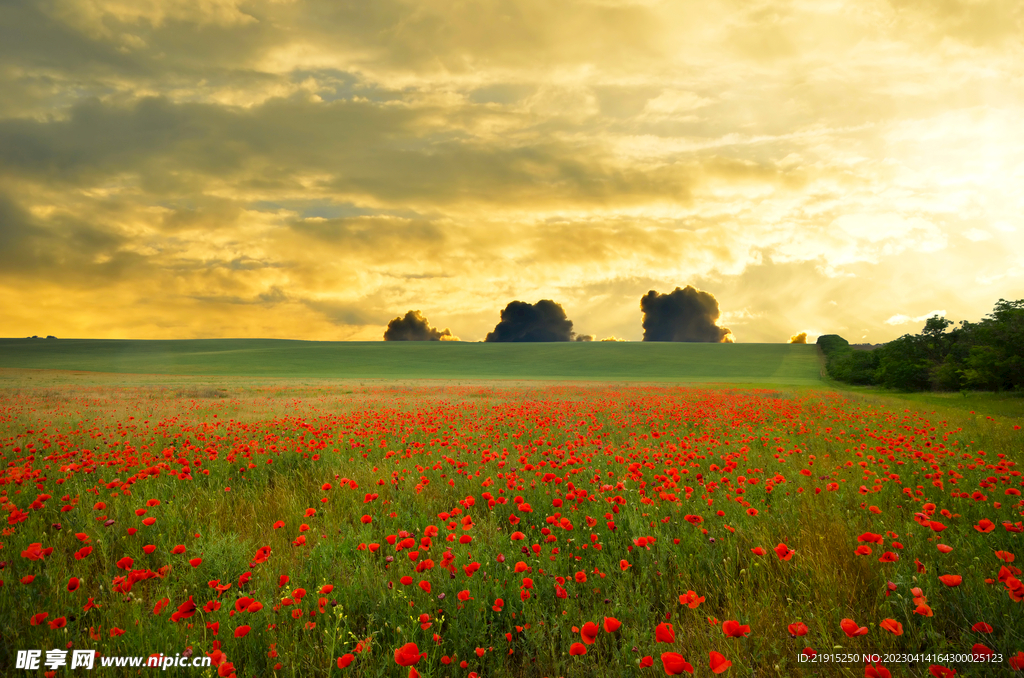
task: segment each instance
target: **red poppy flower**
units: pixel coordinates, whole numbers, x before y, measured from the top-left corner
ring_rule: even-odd
[[[973,526],[978,532],[985,533],[992,532],[995,528],[995,524],[990,520],[986,518],[979,521],[977,525]]]
[[[503,599],[498,598],[492,606],[492,610],[499,612],[502,610],[504,603]]]
[[[48,622],[49,627],[51,630],[55,630],[66,627],[66,620],[63,616],[54,619]]]
[[[458,600],[465,602],[472,599],[468,590],[462,590],[457,595]]]
[[[621,622],[613,617],[604,617],[603,624],[604,630],[609,633],[613,633],[618,630],[621,626]]]
[[[727,620],[722,623],[722,628],[723,632],[726,637],[741,638],[750,633],[750,629],[749,625],[742,625],[736,620]]]
[[[343,669],[350,665],[354,659],[354,655],[350,654],[345,654],[337,659],[337,665],[339,669]]]
[[[681,654],[674,652],[666,652],[661,654],[661,658],[666,675],[672,676],[681,674],[685,672],[692,674],[694,671],[692,666]]]
[[[783,543],[779,543],[774,549],[778,557],[782,560],[787,561],[791,560],[792,556],[795,552]]]
[[[886,551],[879,559],[879,562],[895,562],[899,560],[898,555],[893,552]]]
[[[903,631],[902,624],[894,619],[886,618],[879,623],[879,627],[888,631],[889,631],[895,635],[902,635]]]
[[[581,635],[583,642],[589,645],[594,643],[599,633],[600,629],[594,622],[586,622],[581,629]]]
[[[77,591],[80,585],[80,581],[79,578],[75,577],[71,577],[66,587],[68,592],[72,592]]]
[[[570,655],[572,656],[585,655],[587,651],[586,646],[579,642],[574,642],[570,647]]]
[[[972,646],[971,652],[976,662],[984,660],[995,653],[992,649],[980,643],[977,643]]]
[[[671,644],[675,642],[675,635],[673,625],[669,623],[661,623],[655,628],[656,642]]]
[[[653,666],[653,658],[650,656],[645,656],[640,660],[639,667],[642,668],[647,668]]]
[[[732,665],[731,661],[727,659],[720,653],[716,651],[711,651],[709,657],[711,670],[716,674],[719,674],[727,670]]]
[[[1020,671],[1024,670],[1024,651],[1018,651],[1017,654],[1009,658],[1009,664],[1011,668],[1015,671]]]
[[[847,636],[852,638],[857,636],[866,635],[868,631],[867,627],[858,627],[857,623],[851,619],[845,618],[841,620],[841,628]]]
[[[172,621],[176,622],[182,619],[187,619],[192,617],[197,607],[191,595],[187,600],[177,607],[176,612],[172,614],[171,619]]]
[[[620,570],[623,571],[627,570],[631,565],[629,562],[623,559],[624,560],[620,560],[619,567],[620,565]]]
[[[27,549],[21,552],[21,557],[34,561],[41,560],[52,553],[54,547],[42,548],[41,543],[31,543]]]
[[[984,633],[993,633],[993,627],[985,622],[978,622],[971,627],[972,631]]]
[[[942,575],[938,577],[941,582],[948,587],[954,587],[959,586],[962,582],[962,575],[957,575],[948,574],[946,575]]]
[[[871,548],[865,544],[864,544],[857,547],[855,551],[855,555],[861,556],[865,555],[869,555],[873,552]]]
[[[947,667],[939,665],[929,665],[929,673],[935,678],[952,678],[956,673],[956,671]]]
[[[874,664],[867,664],[865,668],[865,678],[891,678],[891,672],[886,668],[875,662]]]
[[[43,612],[33,615],[30,619],[30,625],[35,626],[39,625],[47,618],[49,613]]]
[[[684,594],[679,595],[679,601],[681,605],[685,605],[692,609],[696,609],[700,604],[700,603],[705,601],[705,596],[699,596],[693,591],[691,590]]]
[[[766,554],[766,550],[759,546],[752,549],[751,548],[751,552],[758,556],[762,556]]]
[[[803,622],[799,622],[792,624],[788,625],[788,631],[792,637],[803,636],[807,634],[809,629]]]
[[[943,544],[937,544],[937,548],[941,553],[946,554],[953,551],[953,547]]]
[[[394,654],[394,658],[397,664],[404,667],[416,664],[423,655],[424,657],[426,653],[420,653],[418,646],[414,643],[410,642],[395,650]]]
[[[429,593],[431,592],[431,585],[429,581],[421,580],[418,585],[424,592]]]

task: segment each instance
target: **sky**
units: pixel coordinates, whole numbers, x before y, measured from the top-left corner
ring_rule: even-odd
[[[642,295],[690,285],[717,297],[723,325],[737,342],[786,342],[791,335],[838,333],[854,343],[877,343],[920,331],[928,314],[978,321],[1000,300],[1024,296],[1024,2],[1006,0],[7,0],[0,4],[0,335],[135,339],[257,337],[323,340],[380,340],[388,321],[412,309],[464,341],[482,340],[511,300],[559,302],[579,334],[640,340]]]

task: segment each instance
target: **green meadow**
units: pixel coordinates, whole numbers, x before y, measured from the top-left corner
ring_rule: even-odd
[[[1021,398],[1008,394],[901,394],[845,387],[822,377],[816,346],[776,344],[586,343],[504,344],[192,340],[188,341],[0,340],[0,505],[6,510],[0,588],[0,676],[32,651],[94,650],[97,670],[137,667],[129,661],[191,662],[167,675],[527,678],[681,675],[899,677],[1012,675],[1024,662],[1024,588],[1016,577],[1024,531],[1019,471]]]
[[[683,382],[768,383],[782,385],[816,385],[821,383],[818,351],[814,345],[610,342],[520,343],[420,342],[326,342],[259,339],[163,340],[5,339],[0,340],[0,368],[50,369],[116,373],[219,376],[353,378],[403,378],[562,379]]]

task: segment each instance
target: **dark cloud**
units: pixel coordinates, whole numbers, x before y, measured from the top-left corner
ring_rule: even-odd
[[[535,304],[519,301],[511,301],[501,313],[501,320],[485,338],[485,342],[538,342],[571,341],[574,335],[572,321],[568,320],[563,308],[554,301],[542,299]]]
[[[369,196],[393,210],[457,204],[503,204],[528,201],[537,206],[577,204],[643,204],[668,192],[686,201],[696,172],[688,163],[674,163],[655,168],[619,167],[600,145],[569,144],[550,134],[516,146],[495,145],[459,129],[477,124],[486,111],[475,105],[454,111],[434,106],[389,106],[367,101],[310,102],[302,94],[284,98],[273,98],[247,109],[195,102],[175,102],[166,96],[144,97],[124,104],[89,98],[70,107],[63,119],[43,120],[24,118],[0,120],[0,174],[57,186],[97,186],[111,180],[125,180],[159,197],[204,195],[211,179],[248,194],[255,193],[269,198],[310,194],[310,188],[298,178],[311,172],[319,175],[314,188],[336,199],[365,202]],[[451,120],[451,128],[437,128],[438,116]]]
[[[87,279],[91,285],[122,279],[138,271],[145,259],[139,255],[119,249],[126,243],[126,239],[110,230],[65,213],[57,213],[44,218],[35,217],[8,195],[0,192],[0,275],[18,274],[62,282],[81,282]]]
[[[662,294],[652,290],[641,298],[641,308],[643,316],[644,341],[714,342],[712,343],[732,342],[730,329],[717,326],[719,315],[719,306],[715,297],[711,294],[688,285],[685,289],[677,287],[672,293]]]
[[[430,326],[424,316],[417,310],[409,310],[404,317],[396,317],[390,321],[383,336],[385,341],[440,341],[446,338],[451,339],[452,335],[449,329],[439,330]]]
[[[380,320],[380,314],[364,308],[357,303],[340,302],[332,301],[303,299],[301,303],[312,310],[324,315],[328,321],[336,325],[364,326],[384,323]]]

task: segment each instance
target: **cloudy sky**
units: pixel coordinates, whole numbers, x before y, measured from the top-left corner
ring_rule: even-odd
[[[1001,298],[1024,298],[1024,3],[1012,0],[5,0],[0,7],[0,336],[147,338],[264,337],[377,341],[390,319],[413,309],[465,340],[482,340],[509,301],[559,301],[579,333],[641,339],[640,296],[691,285],[714,294],[737,342],[779,342],[800,331],[841,334],[852,341],[881,342],[919,329],[932,311],[976,322]]]

